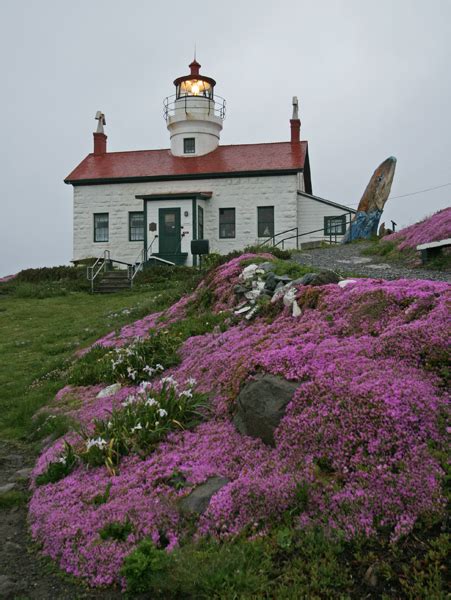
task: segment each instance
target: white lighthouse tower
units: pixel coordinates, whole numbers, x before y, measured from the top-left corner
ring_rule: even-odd
[[[176,156],[193,157],[204,155],[216,149],[218,145],[225,115],[225,100],[214,93],[214,89],[216,84],[215,80],[199,73],[201,65],[195,60],[189,65],[191,74],[177,78],[174,82],[176,94],[164,100],[165,117],[170,135],[172,154]]]

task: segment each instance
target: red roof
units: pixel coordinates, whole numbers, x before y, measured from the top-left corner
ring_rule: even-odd
[[[111,182],[125,180],[180,179],[206,178],[209,174],[218,176],[264,172],[293,171],[303,171],[307,155],[307,141],[297,143],[285,142],[261,144],[224,145],[205,155],[198,157],[176,157],[167,149],[107,153],[102,155],[89,154],[65,179],[65,183],[80,184]]]

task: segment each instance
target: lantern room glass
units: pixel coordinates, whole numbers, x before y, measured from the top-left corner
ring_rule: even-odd
[[[213,98],[213,86],[207,81],[200,79],[196,79],[194,78],[183,81],[177,86],[176,91],[176,97],[179,98],[188,96],[201,97],[205,97],[211,99]]]

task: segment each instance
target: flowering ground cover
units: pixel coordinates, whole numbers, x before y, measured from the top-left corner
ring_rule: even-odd
[[[122,354],[136,346],[135,337],[145,337],[151,328],[188,322],[192,315],[208,311],[224,316],[223,326],[187,338],[178,349],[181,361],[169,368],[163,364],[145,378],[145,367],[114,391],[102,398],[101,386],[63,388],[53,403],[54,414],[65,415],[78,425],[43,451],[35,467],[30,514],[31,532],[44,551],[65,570],[88,581],[90,585],[125,585],[123,578],[140,561],[163,565],[163,556],[173,556],[175,565],[182,549],[209,540],[231,545],[238,539],[268,539],[286,551],[298,544],[293,537],[320,528],[325,537],[338,543],[357,544],[359,540],[383,539],[394,546],[425,520],[441,519],[445,504],[443,485],[447,428],[446,356],[448,345],[449,286],[444,283],[404,280],[397,281],[367,280],[350,281],[347,285],[295,286],[294,296],[301,314],[295,318],[283,299],[264,305],[252,321],[241,320],[235,313],[237,299],[233,292],[245,265],[253,261],[272,260],[271,256],[242,255],[210,272],[195,292],[174,305],[169,311],[149,316],[98,342],[103,347],[123,347]],[[240,388],[262,371],[299,384],[275,433],[275,447],[265,445],[261,440],[239,434],[233,423]],[[212,476],[228,480],[212,497],[205,512],[196,517],[181,510],[181,501]],[[67,459],[68,443],[76,456],[69,472],[52,483],[40,483],[49,466]],[[208,408],[200,409],[200,423],[190,418],[192,396],[208,398]],[[126,440],[112,470],[105,458],[118,439]],[[157,396],[168,385],[172,391],[170,403],[166,396]],[[97,460],[87,461],[82,457],[94,450]],[[165,419],[173,423],[155,437]],[[279,528],[276,543],[272,538],[274,526]],[[289,530],[282,528],[289,518]]]
[[[383,238],[388,241],[394,241],[398,244],[398,248],[402,250],[406,248],[414,248],[418,245],[431,242],[449,238],[451,237],[451,207],[442,210],[423,220]]]
[[[451,238],[451,208],[446,208],[426,218],[419,222],[386,236],[375,242],[364,250],[362,254],[377,255],[416,267],[421,265],[420,254],[416,249],[417,245]],[[444,248],[441,254],[428,260],[426,268],[449,271],[451,264],[449,249]]]

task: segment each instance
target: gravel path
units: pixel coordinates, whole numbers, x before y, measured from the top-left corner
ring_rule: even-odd
[[[306,250],[294,254],[293,259],[301,264],[309,266],[329,269],[335,271],[341,275],[349,275],[388,279],[426,279],[451,282],[451,271],[445,271],[429,270],[423,267],[414,268],[392,261],[388,262],[381,256],[366,256],[362,254],[363,250],[372,244],[363,242],[358,244],[335,245],[331,247]]]
[[[27,507],[23,504],[9,508],[0,508],[0,599],[7,600],[118,600],[124,596],[118,591],[113,589],[103,590],[91,590],[63,574],[56,566],[39,554],[36,545],[32,543],[27,526]],[[28,487],[28,476],[30,468],[34,463],[35,457],[28,447],[0,441],[0,488],[14,484],[13,491],[26,492]]]

